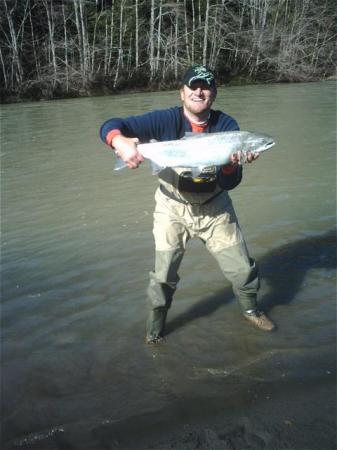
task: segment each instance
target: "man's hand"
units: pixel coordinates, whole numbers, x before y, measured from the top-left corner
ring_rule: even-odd
[[[117,156],[121,158],[130,169],[134,169],[138,168],[140,164],[144,161],[143,157],[137,149],[136,143],[140,143],[139,142],[138,138],[128,138],[124,136],[120,135],[116,135],[112,140],[111,145],[115,149]]]
[[[245,154],[241,151],[239,151],[231,155],[231,163],[234,164],[243,164],[241,163],[246,162],[250,163],[258,159],[259,155],[258,153],[251,152],[247,152],[246,157]]]

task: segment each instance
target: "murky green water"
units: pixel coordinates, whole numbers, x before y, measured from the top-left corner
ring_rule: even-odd
[[[278,389],[283,381],[328,383],[335,377],[336,219],[336,134],[335,82],[323,83],[236,87],[219,90],[216,106],[237,118],[242,129],[264,131],[274,136],[277,146],[246,169],[243,182],[231,195],[251,253],[259,262],[262,280],[260,300],[279,327],[276,333],[267,335],[253,329],[242,320],[230,289],[212,258],[198,241],[191,242],[180,271],[181,282],[169,316],[167,341],[163,346],[154,349],[143,344],[146,312],[145,292],[148,274],[153,265],[152,216],[156,179],[146,165],[135,171],[113,172],[114,156],[99,140],[98,131],[102,122],[112,116],[124,116],[178,104],[178,95],[173,92],[11,105],[1,107],[2,247],[2,404],[3,440],[7,448],[72,449],[137,448],[138,433],[170,423],[178,427],[219,410],[223,413],[245,410],[257,385],[262,396],[266,385],[271,392]]]

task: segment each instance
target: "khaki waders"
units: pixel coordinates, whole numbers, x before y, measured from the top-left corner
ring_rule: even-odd
[[[250,257],[230,199],[226,191],[218,192],[217,196],[202,204],[178,201],[164,194],[160,186],[155,194],[156,204],[154,215],[154,226],[153,230],[156,251],[154,272],[150,272],[149,286],[147,290],[150,312],[147,324],[147,340],[162,336],[164,329],[167,312],[171,305],[173,295],[179,280],[178,270],[185,252],[187,242],[194,237],[199,237],[217,261],[225,277],[231,282],[234,293],[243,311],[257,308],[256,300],[259,283],[256,264]]]

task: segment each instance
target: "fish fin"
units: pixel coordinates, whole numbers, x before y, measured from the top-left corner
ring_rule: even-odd
[[[125,168],[126,167],[127,167],[126,163],[120,158],[117,158],[115,165],[114,170],[118,171]]]

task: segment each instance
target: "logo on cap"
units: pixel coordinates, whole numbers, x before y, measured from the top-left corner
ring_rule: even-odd
[[[215,80],[214,75],[210,69],[205,66],[197,65],[199,66],[194,66],[189,68],[186,73],[183,79],[183,84],[185,84],[190,87],[193,82],[199,80],[205,81],[209,86],[215,86]]]

